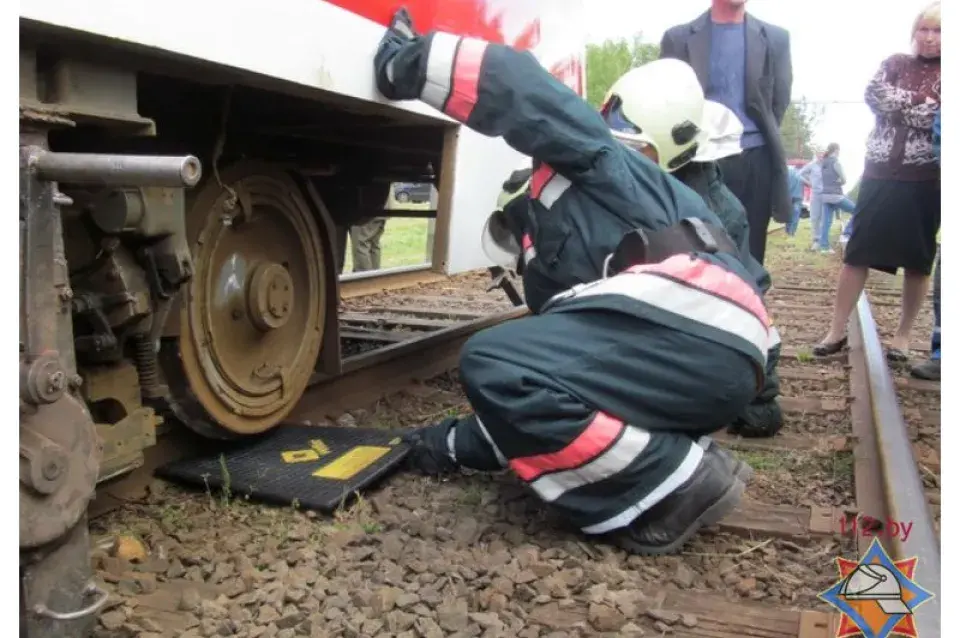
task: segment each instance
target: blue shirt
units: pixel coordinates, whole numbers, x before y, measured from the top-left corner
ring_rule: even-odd
[[[792,201],[803,201],[803,184],[800,179],[798,171],[792,166],[788,166],[788,185]]]
[[[746,98],[745,75],[746,67],[745,24],[722,24],[712,23],[709,79],[705,94],[708,99],[725,105],[737,115],[744,127],[741,143],[743,150],[764,145],[764,140],[756,124],[746,113]]]

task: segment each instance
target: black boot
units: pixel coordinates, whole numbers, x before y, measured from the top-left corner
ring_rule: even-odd
[[[656,555],[676,552],[703,527],[713,525],[731,513],[739,503],[745,488],[744,484],[729,471],[724,460],[716,451],[719,447],[712,445],[704,454],[701,463],[691,478],[683,485],[641,516],[629,526],[608,534],[609,540],[628,552],[643,555]]]
[[[440,423],[424,427],[403,436],[403,440],[411,449],[406,459],[406,466],[410,469],[429,475],[441,475],[453,473],[459,471],[459,466],[450,455],[447,439],[452,427],[456,424],[456,419],[446,419]]]
[[[775,436],[783,427],[783,415],[782,410],[776,400],[752,403],[744,411],[727,430],[732,434],[748,438],[766,438]]]
[[[941,367],[941,360],[939,359],[930,359],[916,366],[911,369],[911,375],[916,378],[933,381],[940,381]]]
[[[710,451],[718,456],[723,462],[728,471],[735,476],[746,485],[753,476],[754,472],[752,468],[745,462],[736,457],[733,453],[719,446],[716,441],[709,437],[703,437],[698,443],[705,451]]]

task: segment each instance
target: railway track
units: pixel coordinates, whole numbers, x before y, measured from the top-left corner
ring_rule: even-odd
[[[667,635],[692,638],[833,638],[841,616],[817,596],[838,581],[837,557],[857,562],[877,537],[893,560],[918,557],[914,582],[939,595],[939,384],[918,382],[886,367],[881,342],[895,309],[890,286],[874,285],[851,319],[849,351],[826,360],[813,360],[808,350],[822,335],[830,310],[833,263],[804,266],[799,250],[788,265],[773,267],[777,285],[768,298],[785,346],[780,369],[786,426],[780,436],[764,440],[716,436],[756,469],[739,511],[698,536],[679,556],[636,558],[568,532],[508,475],[463,475],[440,481],[401,474],[331,520],[291,508],[269,508],[208,493],[189,493],[154,482],[147,496],[94,520],[94,533],[105,549],[120,534],[138,539],[143,552],[129,563],[108,548],[97,552],[94,563],[116,599],[101,621],[100,635],[270,636],[357,636],[418,638],[450,636],[550,637]],[[454,296],[441,282],[429,291],[403,290],[344,300],[345,347],[362,348],[375,338],[398,354],[356,369],[354,380],[317,380],[319,390],[296,410],[296,419],[352,425],[408,426],[469,409],[452,376],[424,368],[385,333],[448,330],[451,362],[472,318],[465,316],[484,294]],[[916,627],[924,638],[940,635],[938,595],[915,612]],[[381,392],[372,387],[375,370],[392,361],[406,375]],[[337,382],[355,386],[355,392],[335,391]],[[898,522],[878,530],[869,521]],[[925,316],[916,334],[929,334]],[[432,321],[459,321],[445,328]]]

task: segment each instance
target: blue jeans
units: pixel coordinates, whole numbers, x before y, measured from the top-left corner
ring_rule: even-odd
[[[941,304],[940,300],[941,260],[941,256],[939,255],[934,273],[933,288],[933,299],[935,322],[931,342],[931,358],[937,360],[941,359]]]
[[[826,251],[830,246],[829,238],[835,211],[840,210],[853,214],[855,207],[854,203],[845,197],[838,202],[833,203],[823,202],[819,242],[819,248]]]
[[[853,218],[852,215],[844,226],[842,230],[841,236],[844,238],[849,239],[852,233],[852,224]]]
[[[796,232],[800,220],[801,212],[801,206],[802,202],[798,200],[793,200],[793,206],[791,218],[787,223],[785,228],[786,232],[789,236],[794,236]]]

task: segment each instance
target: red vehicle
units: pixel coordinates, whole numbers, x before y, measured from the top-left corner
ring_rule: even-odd
[[[372,59],[390,17],[402,4],[410,10],[419,30],[441,29],[526,49],[578,94],[584,95],[585,0],[281,0],[233,3],[187,0],[21,0],[20,5],[21,304],[20,523],[22,625],[30,637],[81,635],[107,598],[90,580],[85,511],[98,483],[139,467],[165,413],[207,437],[226,439],[262,434],[280,423],[297,404],[312,376],[336,376],[343,370],[338,315],[340,253],[344,229],[367,217],[392,215],[385,207],[392,183],[433,184],[439,193],[432,254],[424,265],[374,276],[404,275],[419,268],[451,274],[492,265],[481,249],[481,231],[506,175],[524,159],[503,142],[476,134],[419,101],[388,102],[375,89]]]

